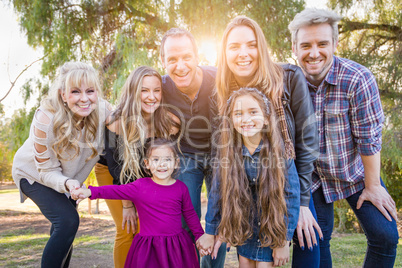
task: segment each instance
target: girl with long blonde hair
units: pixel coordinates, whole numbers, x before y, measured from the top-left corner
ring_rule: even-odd
[[[95,172],[99,185],[124,184],[145,176],[144,169],[141,165],[143,159],[145,142],[150,138],[157,137],[169,139],[171,135],[177,134],[180,126],[180,120],[166,109],[162,97],[162,82],[160,74],[152,68],[147,66],[140,66],[131,72],[124,85],[116,108],[107,121],[107,126],[105,130],[105,153],[101,162],[96,165]],[[114,261],[115,267],[123,267],[133,238],[134,233],[137,229],[137,220],[135,208],[131,201],[107,200],[108,206],[116,225],[116,235],[114,249]]]
[[[58,75],[34,116],[30,131],[29,137],[15,155],[13,165],[13,178],[21,193],[21,203],[28,197],[38,206],[43,214],[52,224],[50,237],[43,251],[41,267],[68,267],[72,251],[72,244],[79,225],[79,216],[76,210],[75,200],[70,199],[68,193],[81,186],[88,176],[103,150],[102,132],[105,120],[109,113],[108,103],[100,98],[102,93],[97,73],[93,67],[81,62],[68,62],[59,68]]]

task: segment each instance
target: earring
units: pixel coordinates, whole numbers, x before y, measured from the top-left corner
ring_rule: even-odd
[[[66,101],[65,103],[64,101],[63,103],[66,108],[67,104]]]

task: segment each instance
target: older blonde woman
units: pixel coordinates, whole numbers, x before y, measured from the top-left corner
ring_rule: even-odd
[[[80,187],[97,161],[102,150],[102,133],[104,122],[109,113],[107,102],[99,98],[102,94],[96,70],[87,64],[78,62],[68,62],[59,68],[59,74],[50,88],[49,95],[44,99],[34,115],[29,137],[15,155],[13,166],[13,178],[21,193],[21,203],[28,197],[38,206],[43,214],[51,223],[50,237],[44,249],[41,263],[41,267],[68,267],[72,251],[72,244],[78,228],[79,220],[75,202],[69,196],[69,191]]]

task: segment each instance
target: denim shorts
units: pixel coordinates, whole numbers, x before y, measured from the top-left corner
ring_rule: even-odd
[[[253,232],[253,236],[246,241],[244,245],[241,246],[237,246],[237,253],[242,256],[249,259],[256,261],[263,262],[273,262],[273,258],[272,256],[273,250],[269,247],[261,247],[261,245],[260,241],[258,237],[258,232]]]

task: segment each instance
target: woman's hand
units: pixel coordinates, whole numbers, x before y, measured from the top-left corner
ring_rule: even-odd
[[[219,249],[221,246],[223,242],[223,238],[216,236],[215,237],[215,244],[214,246],[212,256],[211,254],[212,259],[216,259],[217,257],[217,256]],[[227,249],[226,249],[228,253],[230,250],[231,244],[229,243],[226,244]]]
[[[77,189],[73,189],[71,192],[71,197],[74,201],[75,199],[77,204],[78,204],[84,199],[91,196],[91,190],[86,188],[86,187],[84,183],[82,187]]]
[[[297,233],[298,237],[299,245],[302,250],[304,250],[305,244],[304,246],[303,233],[306,239],[308,249],[312,250],[313,246],[317,246],[317,238],[315,234],[314,228],[316,229],[321,239],[323,236],[321,229],[316,221],[309,208],[304,206],[300,206],[300,210],[297,228]]]
[[[123,208],[123,213],[122,228],[124,231],[126,224],[127,226],[127,233],[130,233],[130,229],[132,233],[136,233],[138,228],[137,221],[138,218],[136,209],[134,205],[131,201],[126,200],[122,200]]]
[[[80,182],[77,180],[71,179],[67,179],[64,184],[67,191],[71,192],[70,193],[70,195],[72,191],[75,190],[79,189],[81,186]]]
[[[280,248],[277,248],[273,249],[273,254],[272,254],[274,261],[273,265],[274,267],[278,267],[284,265],[288,262],[289,262],[289,246],[290,242],[289,241],[285,241],[285,246]]]
[[[196,242],[197,249],[199,250],[201,257],[206,256],[204,255],[209,255],[212,253],[214,245],[215,240],[214,235],[211,235],[204,233]]]

